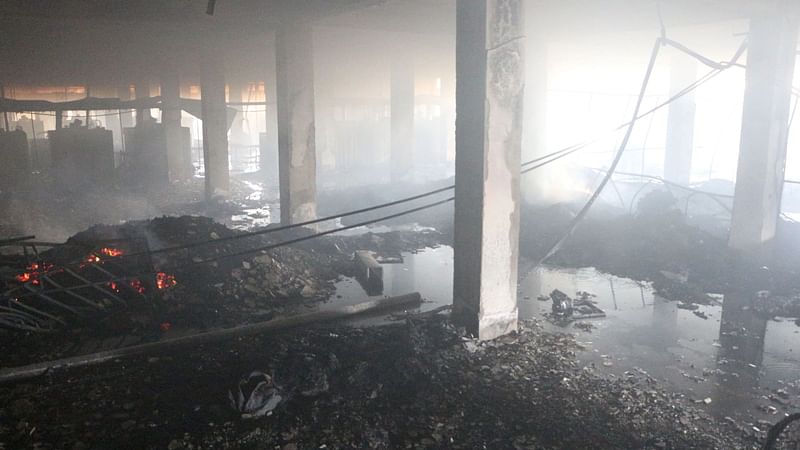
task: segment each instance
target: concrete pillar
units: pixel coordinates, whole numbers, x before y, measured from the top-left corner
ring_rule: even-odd
[[[443,165],[447,170],[445,176],[450,170],[450,155],[454,155],[455,151],[455,78],[452,74],[442,77],[442,89],[441,93],[442,111],[443,133],[443,146],[440,158]]]
[[[127,101],[132,99],[131,93],[131,89],[130,84],[125,83],[117,87],[117,95],[120,100]],[[121,125],[122,129],[134,126],[133,114],[130,110],[120,111],[120,115]]]
[[[237,112],[233,120],[230,131],[230,138],[231,144],[238,146],[245,147],[252,144],[250,135],[245,132],[244,125],[244,113],[245,107],[242,105],[231,105]],[[237,79],[239,80],[229,82],[229,88],[228,101],[232,103],[241,103],[248,100],[244,94],[248,89],[248,84],[245,80]],[[257,109],[262,107],[251,108]]]
[[[459,0],[457,4],[456,85],[456,159],[454,254],[454,317],[479,339],[491,339],[517,329],[517,271],[519,231],[520,171],[521,135],[524,87],[523,0]]]
[[[188,179],[191,175],[189,168],[191,163],[190,156],[186,154],[181,125],[180,86],[180,77],[176,72],[170,71],[162,76],[161,83],[162,111],[161,121],[163,126],[166,144],[169,181],[173,182]]]
[[[694,90],[671,103],[669,107],[664,160],[664,170],[663,175],[666,180],[683,185],[690,184],[694,136],[694,128],[696,107]],[[671,62],[670,89],[670,97],[675,95],[697,80],[697,61],[684,54],[674,56]]]
[[[276,75],[279,157],[279,172],[281,223],[286,224],[296,223],[316,218],[316,171],[314,81],[312,30],[310,25],[295,25],[279,29],[276,36]]]
[[[228,128],[225,87],[224,58],[220,51],[209,48],[206,52],[201,79],[201,93],[203,142],[205,180],[205,190],[206,200],[210,200],[214,195],[226,195],[229,190]]]
[[[135,83],[135,91],[136,99],[150,98],[150,83],[147,78],[143,78]],[[136,124],[139,125],[144,122],[152,119],[149,109],[140,109],[142,108],[136,110]]]
[[[729,246],[746,254],[766,256],[769,252],[767,244],[774,240],[780,208],[787,145],[792,83],[797,47],[798,23],[797,16],[776,10],[767,15],[751,18],[740,146]]]
[[[391,107],[390,116],[390,135],[391,147],[390,151],[391,171],[391,182],[399,182],[409,176],[413,166],[414,148],[414,117],[415,95],[415,78],[413,64],[408,58],[394,62],[391,69],[390,96]]]
[[[265,94],[264,99],[266,103],[264,115],[265,121],[264,132],[259,134],[259,170],[262,176],[262,180],[269,187],[278,187],[279,171],[277,120],[275,79],[273,70],[272,75],[265,80]]]

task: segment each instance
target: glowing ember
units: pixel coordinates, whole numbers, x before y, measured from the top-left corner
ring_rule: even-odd
[[[177,285],[177,282],[174,275],[167,274],[163,272],[158,272],[156,275],[156,285],[159,290],[165,289]]]
[[[141,281],[137,279],[132,279],[129,283],[131,287],[139,293],[142,294],[145,292],[145,288]]]
[[[88,256],[87,255],[86,262],[92,263],[96,263],[101,261],[101,258],[98,256],[93,254]]]
[[[170,330],[171,328],[171,323],[169,322],[165,322],[160,324],[160,329],[162,332],[166,332]]]
[[[24,283],[30,281],[31,277],[31,273],[27,272],[18,275],[14,278],[19,282]]]
[[[34,285],[40,285],[40,281],[39,279],[40,275],[45,273],[52,269],[52,264],[47,264],[31,263],[26,267],[26,271],[21,274],[15,275],[15,280],[21,283],[25,283],[29,282]]]
[[[113,257],[117,257],[122,255],[124,253],[122,250],[114,248],[106,247],[105,247],[101,249],[101,253],[107,256]]]
[[[110,289],[115,292],[118,293],[120,292],[120,288],[118,284],[114,281],[110,281],[108,284],[109,289]]]

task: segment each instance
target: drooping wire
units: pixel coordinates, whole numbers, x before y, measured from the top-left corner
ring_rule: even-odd
[[[617,166],[623,155],[633,131],[658,56],[663,41],[660,37],[655,40],[648,65],[634,110],[633,117],[629,125],[617,152],[606,174],[591,196],[568,226],[566,231],[551,247],[542,258],[538,261],[537,265],[540,265],[557,252],[566,240],[571,235],[599,197],[606,185],[610,180]]]
[[[601,182],[573,220],[569,224],[566,231],[549,249],[536,265],[540,265],[554,255],[571,235],[590,209],[612,177],[623,154],[638,117],[638,113],[644,98],[646,90],[659,50],[662,45],[662,39],[658,38],[655,42],[648,67],[645,76],[634,113],[634,118],[628,124],[626,134],[610,166]],[[736,63],[746,49],[747,42],[745,39],[729,63],[724,63],[718,68],[713,69],[703,77],[701,77],[703,84],[728,68],[736,66]],[[677,98],[689,92],[688,87],[672,97]],[[692,90],[701,84],[699,80],[692,84]]]

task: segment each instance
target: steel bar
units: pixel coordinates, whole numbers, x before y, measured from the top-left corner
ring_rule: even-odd
[[[53,280],[46,275],[41,275],[41,280],[45,281],[49,283],[59,289],[62,289],[64,293],[73,297],[77,299],[98,310],[102,309],[102,305],[100,305],[92,300],[79,294],[75,292],[70,288],[66,288]]]
[[[347,305],[325,311],[321,311],[230,328],[216,330],[155,342],[148,343],[86,355],[67,358],[24,366],[0,370],[0,383],[20,380],[37,376],[54,369],[62,369],[100,363],[114,359],[156,351],[179,346],[196,345],[221,341],[249,335],[255,335],[335,320],[396,308],[419,305],[423,299],[417,292],[401,296],[370,300],[354,305]]]
[[[24,284],[24,288],[31,292],[36,296],[43,299],[52,304],[68,311],[76,315],[80,316],[80,312],[74,308],[59,301],[53,298],[49,295],[38,292],[28,284]]]

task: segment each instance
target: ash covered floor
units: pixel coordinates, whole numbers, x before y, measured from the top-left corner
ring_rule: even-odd
[[[300,330],[275,336],[253,337],[49,374],[39,379],[1,387],[3,440],[7,448],[460,448],[758,448],[756,441],[728,423],[715,420],[685,396],[665,391],[654,378],[635,372],[611,380],[576,362],[579,345],[572,336],[545,332],[538,322],[526,322],[521,333],[483,344],[466,339],[442,317],[428,317],[382,327],[358,328],[339,326]],[[282,400],[269,416],[244,421],[229,405],[229,390],[236,390],[239,379],[256,369],[271,375]]]
[[[800,299],[791,246],[781,264],[767,269],[729,262],[722,240],[664,207],[629,216],[600,212],[590,217],[551,265],[530,270],[541,245],[570,218],[567,209],[537,210],[527,207],[524,211],[519,309],[527,324],[521,334],[483,345],[466,339],[441,316],[406,319],[404,314],[380,314],[348,320],[346,324],[319,326],[120,359],[99,365],[49,372],[39,377],[0,385],[0,442],[7,448],[384,448],[760,448],[769,426],[795,410],[800,396],[800,362],[794,355]],[[414,217],[423,227],[396,222],[229,260],[200,271],[179,264],[273,242],[267,235],[160,261],[174,268],[177,284],[162,292],[157,309],[134,309],[114,319],[67,327],[66,333],[45,337],[21,333],[4,340],[3,368],[163,340],[238,325],[358,304],[364,300],[420,292],[427,302],[410,312],[427,312],[452,303],[451,210]],[[97,243],[120,234],[146,234],[159,247],[230,236],[267,225],[271,212],[255,187],[244,184],[243,202],[219,205],[220,223],[201,217],[160,218],[89,228],[73,238]],[[230,405],[229,394],[252,371],[269,375],[281,400],[269,416],[246,420]],[[560,326],[544,320],[552,308],[548,296],[555,288],[575,297],[586,291],[607,316]],[[383,260],[383,291],[371,297],[354,278],[352,255],[355,250],[371,250]],[[783,235],[794,233],[794,224],[783,223]]]

